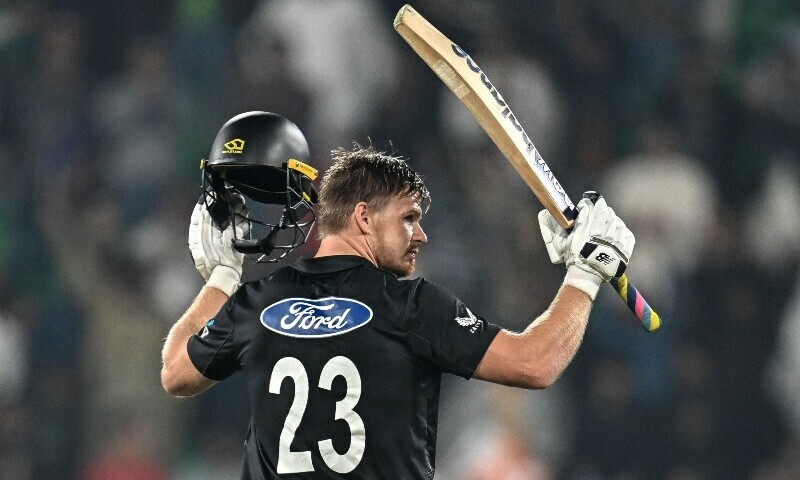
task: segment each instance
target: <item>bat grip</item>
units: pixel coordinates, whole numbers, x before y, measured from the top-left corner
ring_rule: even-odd
[[[623,273],[620,277],[612,277],[609,282],[617,292],[637,318],[645,330],[652,332],[658,329],[661,325],[661,320],[659,315],[654,311],[638,290],[629,281],[627,275]],[[589,198],[594,204],[601,196],[597,191],[588,191],[583,194],[583,198]]]
[[[627,275],[624,274],[619,277],[612,278],[609,282],[617,292],[637,318],[645,330],[652,332],[658,329],[661,325],[661,321],[660,317],[650,306],[640,293],[628,280]]]

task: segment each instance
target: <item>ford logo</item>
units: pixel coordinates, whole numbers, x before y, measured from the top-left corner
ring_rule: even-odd
[[[279,334],[294,337],[320,338],[343,334],[363,326],[372,319],[373,313],[370,307],[361,302],[352,299],[339,297],[328,297],[319,299],[290,298],[279,301],[265,308],[261,314],[261,323],[270,330]]]

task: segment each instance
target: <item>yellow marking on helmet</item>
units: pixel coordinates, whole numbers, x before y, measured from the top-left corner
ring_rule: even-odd
[[[242,154],[245,143],[244,139],[235,138],[223,144],[225,148],[221,153],[230,154]]]
[[[287,166],[290,169],[297,171],[306,176],[313,181],[317,178],[318,174],[318,170],[306,164],[295,159],[289,159]]]
[[[310,203],[312,201],[310,197],[306,192],[302,192],[302,194],[305,200]]]

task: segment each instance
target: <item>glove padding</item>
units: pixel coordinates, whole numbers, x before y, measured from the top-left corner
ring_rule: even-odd
[[[571,232],[564,230],[546,210],[539,213],[540,228],[551,262],[556,263],[566,262],[568,272],[564,282],[582,290],[594,298],[601,283],[624,273],[635,243],[635,238],[631,232],[607,204],[604,198],[600,197],[595,203],[588,199],[581,200],[577,206],[578,214]]]
[[[206,281],[206,285],[219,289],[229,297],[238,289],[241,278],[244,254],[237,252],[233,247],[232,242],[234,238],[246,238],[250,230],[250,225],[247,219],[248,210],[242,195],[230,191],[226,199],[236,214],[235,219],[225,230],[221,230],[214,222],[202,198],[195,207],[192,213],[188,241],[189,247],[196,269]]]
[[[564,263],[568,244],[569,233],[565,229],[561,227],[553,216],[548,210],[544,209],[539,212],[538,217],[541,233],[550,259],[553,264],[557,264]]]

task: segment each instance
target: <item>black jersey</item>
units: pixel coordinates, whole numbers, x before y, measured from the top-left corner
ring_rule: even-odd
[[[457,297],[425,279],[403,280],[358,256],[336,256],[298,260],[294,266],[283,267],[264,279],[243,285],[214,319],[189,340],[188,351],[192,362],[205,377],[220,381],[240,369],[246,374],[252,415],[246,442],[242,479],[428,479],[433,478],[441,372],[447,372],[469,378],[500,328],[473,314]]]

